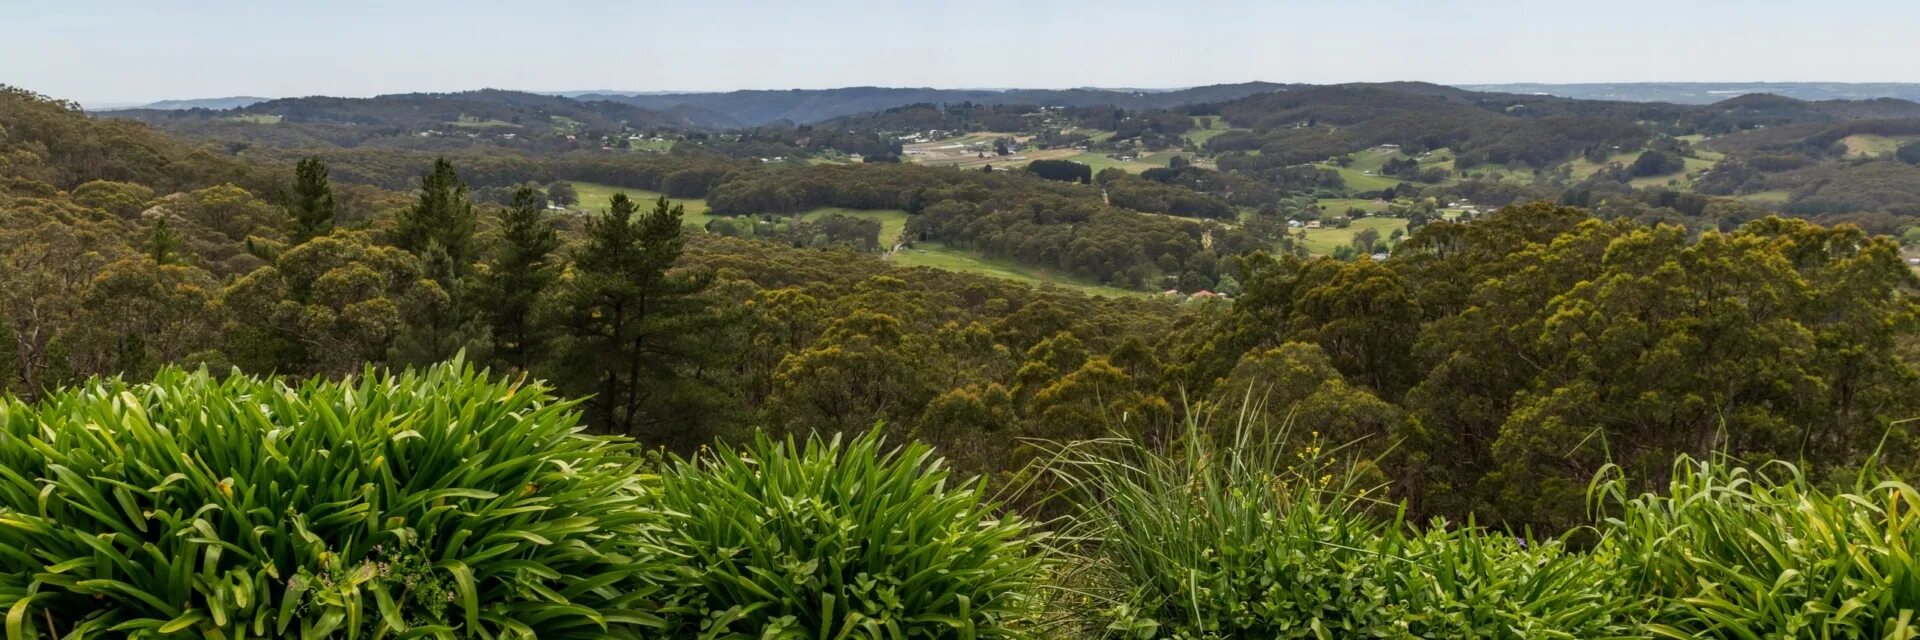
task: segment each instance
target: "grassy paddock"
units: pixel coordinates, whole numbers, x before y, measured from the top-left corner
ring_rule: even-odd
[[[905,267],[926,267],[977,274],[1017,281],[1035,285],[1052,285],[1093,295],[1116,297],[1146,297],[1148,293],[1093,283],[1006,260],[990,258],[973,251],[949,247],[937,242],[921,242],[891,254],[890,258],[895,264]]]
[[[1310,254],[1325,255],[1342,246],[1350,246],[1355,235],[1362,229],[1373,229],[1379,232],[1381,242],[1387,241],[1395,229],[1404,230],[1407,226],[1407,220],[1399,218],[1368,217],[1352,221],[1351,225],[1344,229],[1328,227],[1304,230],[1304,245]],[[1343,210],[1329,210],[1336,213]]]
[[[1880,157],[1893,155],[1907,139],[1871,134],[1859,134],[1845,137],[1841,141],[1847,149],[1846,155],[1850,157]]]
[[[645,208],[661,196],[659,192],[586,182],[568,181],[573,185],[579,197],[579,203],[571,207],[578,211],[594,213],[604,212],[609,206],[614,193],[623,192]],[[669,198],[671,202],[685,206],[685,225],[699,227],[716,218],[708,213],[709,209],[705,199],[675,199]]]

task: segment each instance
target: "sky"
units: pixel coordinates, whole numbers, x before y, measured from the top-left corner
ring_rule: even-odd
[[[1260,0],[785,0],[551,0],[543,2],[408,0],[0,0],[0,82],[93,106],[219,96],[352,96],[469,89],[679,91],[810,88],[871,85],[957,88],[1180,87],[1254,80],[1315,83],[1410,80],[1457,84],[1518,82],[1789,81],[1920,82],[1920,11],[1911,0]]]

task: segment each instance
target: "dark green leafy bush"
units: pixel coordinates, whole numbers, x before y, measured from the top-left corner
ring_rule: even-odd
[[[153,383],[94,382],[32,404],[0,402],[0,600],[9,640],[39,637],[266,637],[533,636],[544,638],[654,637],[663,622],[650,599],[665,572],[653,543],[659,526],[644,460],[627,444],[581,434],[571,403],[553,401],[544,388],[490,380],[457,363],[415,374],[368,374],[341,382],[310,382],[293,388],[275,380],[163,371]]]
[[[671,547],[690,583],[680,601],[696,614],[682,621],[673,636],[711,638],[1027,638],[1022,626],[1037,612],[1047,568],[1036,538],[1019,518],[997,515],[974,482],[948,487],[948,473],[926,444],[886,450],[876,431],[847,441],[810,438],[803,444],[758,436],[744,452],[723,448],[675,464],[662,483],[663,506],[671,515]]]

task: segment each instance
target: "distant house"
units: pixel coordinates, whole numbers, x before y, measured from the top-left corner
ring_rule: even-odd
[[[1306,227],[1308,229],[1317,229],[1322,228],[1322,223],[1317,220],[1307,222]]]
[[[1189,296],[1193,299],[1203,299],[1224,298],[1225,296],[1203,289],[1198,291],[1197,291]]]
[[[1300,221],[1296,220],[1289,220],[1288,223],[1289,228],[1300,228],[1304,225]]]
[[[1173,298],[1181,297],[1183,294],[1177,289],[1168,289],[1161,294],[1166,297]]]

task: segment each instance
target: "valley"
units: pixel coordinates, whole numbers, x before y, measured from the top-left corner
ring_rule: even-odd
[[[1920,130],[1910,10],[1879,0],[1698,6],[1688,3],[1090,3],[575,3],[195,4],[75,2],[11,8],[0,33],[0,362],[0,639],[573,640],[1418,640],[1920,640]]]

